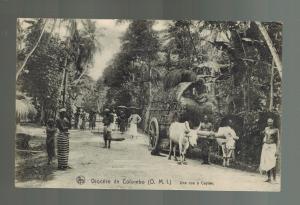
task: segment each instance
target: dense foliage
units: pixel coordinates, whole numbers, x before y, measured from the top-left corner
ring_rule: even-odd
[[[74,109],[78,97],[83,95],[82,89],[92,89],[90,85],[94,83],[90,78],[86,81],[87,75],[87,70],[93,62],[93,56],[97,48],[95,35],[96,31],[95,23],[89,20],[72,20],[42,19],[24,19],[18,20],[17,27],[17,70],[20,74],[17,79],[17,89],[29,95],[38,111],[36,121],[46,122],[50,117],[55,118],[57,109],[61,107],[66,107],[70,118]],[[60,30],[62,25],[65,25],[66,36],[61,36],[60,33],[55,33],[56,29]],[[25,64],[22,71],[22,64]],[[81,27],[77,26],[80,22]]]
[[[156,61],[158,57],[159,45],[158,33],[153,30],[152,27],[155,21],[139,20],[130,22],[129,27],[121,40],[121,50],[115,57],[109,66],[105,69],[104,76],[104,83],[109,86],[106,104],[112,106],[123,105],[128,106],[132,105],[138,107],[144,108],[149,101],[147,97],[147,91],[149,88],[149,73],[152,68],[152,63]]]
[[[262,139],[261,132],[268,116],[274,116],[276,120],[276,126],[280,126],[281,106],[281,72],[277,56],[281,62],[282,50],[282,24],[274,22],[258,24],[254,22],[187,21],[189,20],[165,21],[162,29],[154,29],[158,22],[151,20],[135,20],[129,21],[129,26],[120,40],[121,46],[120,50],[108,64],[101,78],[95,82],[88,75],[88,70],[93,64],[94,55],[99,46],[97,41],[98,29],[94,21],[88,20],[30,19],[17,20],[17,87],[18,91],[25,92],[38,112],[36,120],[44,122],[50,117],[55,117],[57,109],[66,106],[70,119],[76,107],[81,107],[87,112],[101,112],[104,107],[115,108],[120,105],[136,107],[140,109],[145,125],[149,116],[149,110],[157,105],[156,99],[162,99],[181,82],[194,82],[200,79],[204,80],[208,91],[217,105],[211,117],[216,129],[229,118],[235,119],[235,128],[240,138],[237,147],[237,159],[251,163],[257,163],[259,159],[248,157],[258,150]],[[276,51],[277,57],[270,50],[270,42]],[[262,28],[267,31],[268,40],[262,32]],[[58,32],[62,27],[65,32],[65,36]]]
[[[281,111],[281,77],[275,64],[269,47],[256,22],[226,22],[204,21],[182,21],[168,21],[166,28],[158,31],[153,29],[154,21],[132,21],[126,33],[122,39],[122,49],[115,57],[105,71],[104,76],[104,83],[109,87],[107,105],[134,105],[141,108],[144,112],[153,97],[164,94],[159,90],[163,89],[167,92],[181,82],[194,82],[198,76],[210,75],[213,79],[208,83],[213,84],[209,91],[214,93],[218,105],[212,118],[216,128],[224,123],[224,119],[232,118],[236,120],[236,129],[241,139],[237,146],[238,158],[242,160],[248,159],[253,163],[257,163],[259,159],[251,159],[247,158],[251,153],[258,152],[258,145],[262,139],[260,132],[265,125],[266,116],[275,116],[277,126],[281,126],[278,121]],[[282,24],[274,22],[261,24],[266,30],[280,59],[282,54]],[[148,73],[150,65],[152,73]]]

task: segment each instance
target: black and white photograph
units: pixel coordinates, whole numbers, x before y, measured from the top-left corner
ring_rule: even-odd
[[[237,21],[181,20],[83,19],[34,18],[17,18],[16,23],[16,96],[15,174],[15,187],[20,188],[112,189],[157,190],[234,191],[281,192],[281,143],[286,137],[281,135],[282,105],[282,22]]]

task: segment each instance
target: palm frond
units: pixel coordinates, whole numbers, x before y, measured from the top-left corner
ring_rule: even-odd
[[[21,93],[17,93],[16,102],[16,114],[17,120],[21,121],[25,121],[31,116],[33,116],[37,114],[37,110],[36,109],[32,103],[31,98],[27,97],[25,94]]]

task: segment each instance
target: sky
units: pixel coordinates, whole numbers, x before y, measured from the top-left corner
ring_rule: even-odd
[[[92,79],[97,80],[102,76],[104,70],[108,65],[116,54],[120,51],[121,44],[120,43],[120,38],[126,31],[129,25],[129,21],[124,21],[121,23],[117,23],[117,20],[111,19],[92,19],[96,22],[97,30],[103,35],[95,35],[102,49],[96,51],[93,59],[94,63],[88,70],[88,75],[92,77]],[[51,32],[58,33],[63,39],[69,34],[64,24],[55,27],[55,29]],[[154,23],[153,29],[158,31],[166,28],[168,21],[164,20],[156,20],[155,25]],[[19,18],[22,22],[21,27],[26,30],[30,24],[23,21],[26,20],[35,20],[37,19],[23,18]],[[47,24],[47,28],[50,32],[53,22],[53,19]]]
[[[101,51],[97,51],[94,57],[94,64],[89,70],[89,75],[95,80],[99,79],[99,77],[101,77],[104,70],[106,66],[107,66],[114,56],[120,49],[121,44],[120,43],[120,37],[125,33],[127,28],[128,28],[129,23],[127,22],[120,23],[116,23],[116,20],[112,20],[106,19],[108,20],[96,20],[97,27],[101,30],[104,35],[98,37],[98,40],[101,46]],[[157,21],[154,25],[153,29],[156,30],[161,30],[167,27],[166,26],[167,21]]]
[[[97,28],[101,29],[101,33],[103,33],[103,36],[98,36],[98,40],[101,46],[101,50],[96,52],[95,56],[94,57],[94,65],[90,68],[89,73],[90,76],[95,80],[97,80],[102,74],[105,68],[113,57],[120,49],[120,38],[125,32],[128,27],[128,22],[120,23],[116,24],[116,20],[96,20]]]

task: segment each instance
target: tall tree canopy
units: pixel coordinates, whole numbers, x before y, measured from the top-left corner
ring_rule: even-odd
[[[71,86],[78,84],[83,76],[87,75],[87,70],[93,63],[93,56],[98,46],[95,36],[97,35],[95,22],[88,20],[68,20],[46,19],[23,19],[18,20],[17,47],[17,70],[20,77],[17,81],[17,88],[26,93],[31,97],[33,97],[35,105],[39,108],[40,116],[44,121],[49,115],[54,116],[58,106],[60,106],[61,93],[63,86],[63,78],[65,71],[68,75],[66,84],[71,87],[66,89],[65,96],[72,95],[72,91]],[[71,108],[74,101],[72,98],[68,98],[68,103],[67,107]],[[66,25],[64,28],[66,35],[61,35],[62,32],[54,32],[60,30],[62,25]]]
[[[146,20],[135,20],[130,23],[128,28],[121,40],[121,50],[113,59],[110,65],[104,70],[104,83],[110,87],[108,94],[107,104],[123,105],[133,105],[140,107],[144,107],[147,103],[148,98],[142,98],[139,96],[146,96],[148,88],[147,83],[149,80],[149,69],[151,69],[153,63],[158,57],[158,52],[160,47],[158,33],[153,29],[154,21]]]

